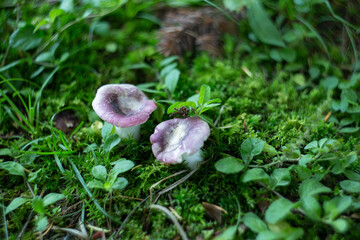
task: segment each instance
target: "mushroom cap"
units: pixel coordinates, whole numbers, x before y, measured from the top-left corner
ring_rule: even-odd
[[[96,96],[92,103],[93,108],[100,118],[105,121],[118,127],[129,127],[141,124],[147,121],[151,114],[157,107],[154,101],[148,99],[142,91],[133,85],[129,84],[110,84],[100,87],[97,91]]]
[[[156,126],[155,131],[150,137],[150,140],[152,144],[152,150],[156,158],[160,161],[166,163],[172,164],[181,163],[183,160],[183,155],[190,155],[195,153],[199,151],[210,134],[210,129],[208,124],[204,121],[199,118],[195,117],[189,117],[191,118],[182,119],[176,118],[163,122]]]

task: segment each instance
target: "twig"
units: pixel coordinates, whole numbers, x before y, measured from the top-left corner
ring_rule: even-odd
[[[159,181],[151,186],[150,189],[150,202],[152,202],[153,190],[156,186],[168,179],[174,177],[183,173],[187,171],[188,170],[183,170],[181,171],[180,171],[164,178]]]
[[[32,218],[34,212],[32,211],[29,216],[21,231],[18,236],[17,239],[18,240],[22,239],[24,233],[29,223]]]
[[[158,205],[152,204],[154,205],[150,205],[151,210],[152,209],[156,209],[161,211],[165,213],[175,225],[177,228],[183,240],[188,240],[188,238],[184,230],[174,215],[166,208],[160,205]]]

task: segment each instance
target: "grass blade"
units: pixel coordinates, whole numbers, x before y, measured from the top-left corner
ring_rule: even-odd
[[[100,205],[93,196],[91,192],[88,188],[85,182],[76,166],[73,162],[73,161],[69,159],[70,162],[77,177],[79,181],[87,193],[88,195],[100,212],[113,221],[117,223],[121,223],[121,221],[116,218],[109,215]]]
[[[61,173],[64,173],[65,172],[60,160],[58,156],[57,155],[57,154],[54,155],[56,163],[58,166]]]

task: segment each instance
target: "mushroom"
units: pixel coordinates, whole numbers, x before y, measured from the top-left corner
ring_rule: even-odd
[[[115,126],[116,131],[120,138],[133,138],[138,141],[140,135],[140,125],[146,122],[151,114],[157,107],[154,101],[148,99],[142,91],[133,85],[129,84],[109,84],[101,87],[97,90],[96,96],[92,103],[93,108],[101,119]]]
[[[191,117],[183,119],[176,118],[163,122],[156,126],[154,133],[149,137],[152,144],[152,150],[156,158],[161,162],[169,164],[176,164],[185,161],[189,168],[194,169],[199,162],[203,160],[201,148],[210,134],[210,129],[207,123],[199,118],[195,117]]]

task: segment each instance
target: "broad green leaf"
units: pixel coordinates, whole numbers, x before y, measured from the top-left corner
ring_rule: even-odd
[[[282,239],[282,235],[283,234],[274,232],[267,230],[261,232],[257,235],[256,240],[275,240]]]
[[[268,230],[266,225],[264,221],[259,218],[258,216],[251,212],[247,212],[243,218],[244,224],[248,227],[254,232],[259,233]]]
[[[24,169],[22,165],[14,161],[7,161],[5,162],[1,162],[0,165],[0,169],[2,169],[7,170],[10,174],[20,176],[25,176],[25,174]]]
[[[294,62],[296,58],[296,51],[292,48],[284,48],[279,50],[281,58],[288,62]]]
[[[280,198],[275,201],[270,205],[265,214],[265,220],[269,223],[275,223],[283,219],[288,215],[295,204],[288,200],[283,198]]]
[[[107,171],[105,167],[101,165],[98,165],[92,168],[92,175],[96,178],[100,180],[105,181],[107,176]]]
[[[330,76],[325,78],[320,81],[320,85],[326,90],[328,90],[335,89],[338,84],[339,81],[337,77],[333,76]]]
[[[180,71],[178,69],[174,69],[166,75],[165,80],[165,85],[169,90],[172,93],[174,93],[176,87],[180,76]]]
[[[313,141],[308,144],[304,147],[305,150],[310,149],[318,148],[318,141],[314,140],[316,141]]]
[[[211,90],[211,88],[210,87],[206,85],[202,85],[200,89],[199,98],[199,103],[200,105],[204,105],[206,102],[210,100]]]
[[[198,106],[199,96],[199,94],[196,94],[192,96],[187,99],[186,101],[191,101],[196,103],[196,106]]]
[[[43,214],[45,212],[45,208],[44,201],[41,197],[37,196],[35,196],[32,201],[32,203],[34,211],[40,214]]]
[[[168,57],[164,59],[160,62],[160,67],[166,66],[167,65],[171,63],[179,58],[178,56],[172,56]]]
[[[132,161],[128,160],[125,160],[118,162],[113,168],[110,172],[109,176],[109,180],[110,184],[113,184],[117,178],[117,177],[119,174],[127,171],[134,167],[134,163]]]
[[[326,193],[331,192],[331,189],[327,187],[326,187],[318,181],[313,179],[310,179],[303,181],[300,186],[299,193],[301,198],[305,197],[306,196],[311,196],[322,193]]]
[[[269,176],[263,169],[259,168],[254,168],[249,170],[248,170],[242,175],[241,180],[242,182],[246,182],[260,180],[264,180],[268,181],[269,180]]]
[[[301,181],[303,181],[310,178],[312,175],[312,171],[309,169],[305,167],[299,165],[297,166],[296,167],[296,171]]]
[[[231,157],[227,157],[222,159],[221,159],[216,162],[215,165],[216,170],[220,172],[228,174],[237,173],[244,169],[245,166],[239,162],[236,158]]]
[[[37,231],[41,232],[45,230],[48,224],[48,221],[46,216],[40,216],[36,221],[36,231]]]
[[[359,131],[360,129],[360,127],[345,127],[347,128],[343,128],[338,132],[343,133],[354,133]]]
[[[165,106],[163,104],[156,102],[157,107],[155,111],[154,110],[153,114],[155,118],[158,122],[162,122],[162,118],[165,112]]]
[[[338,196],[328,201],[324,202],[323,207],[324,205],[325,216],[331,220],[333,220],[339,216],[339,215],[350,207],[352,203],[352,198],[349,196]]]
[[[307,163],[313,160],[314,159],[314,155],[310,154],[305,154],[307,155],[304,155],[300,158],[299,163],[300,166],[304,166],[305,167]]]
[[[25,203],[29,201],[31,201],[31,199],[24,198],[18,197],[12,200],[12,201],[6,208],[5,214],[7,214],[12,211],[16,209]]]
[[[66,12],[62,9],[54,8],[56,9],[51,10],[49,14],[50,21],[53,22],[54,22],[57,17],[62,15]]]
[[[356,181],[348,180],[344,180],[340,182],[340,185],[343,190],[354,193],[360,193],[360,182]]]
[[[243,161],[247,164],[249,164],[253,158],[255,156],[260,154],[263,150],[265,143],[266,142],[262,140],[257,138],[248,138],[242,143],[241,148],[241,156]]]
[[[73,12],[74,10],[74,4],[73,0],[62,0],[59,8],[65,11],[66,12]]]
[[[101,129],[101,134],[104,141],[113,133],[115,132],[115,126],[107,122],[104,122],[104,124],[102,128]]]
[[[112,186],[111,188],[117,190],[121,190],[125,188],[128,184],[128,180],[122,177],[119,177]]]
[[[318,202],[315,197],[311,196],[303,196],[305,197],[301,197],[301,202],[300,200],[301,206],[301,207],[305,212],[306,215],[310,218],[315,220],[319,220],[321,219],[322,211],[320,204]]]
[[[104,188],[104,183],[98,180],[93,180],[91,181],[87,184],[88,189],[89,188],[93,188],[102,189]]]
[[[250,26],[256,37],[261,41],[267,44],[283,47],[285,47],[285,45],[281,38],[281,34],[267,14],[259,0],[253,0],[248,10],[248,18]]]
[[[349,229],[349,222],[345,219],[338,219],[332,222],[331,223],[331,224],[337,232],[344,233]]]
[[[13,155],[10,149],[8,148],[2,148],[4,149],[0,149],[0,156],[10,156],[11,157]]]
[[[176,68],[178,64],[179,63],[173,63],[169,65],[168,65],[161,70],[160,73],[160,77],[163,78],[167,75],[173,70],[176,69]]]
[[[278,154],[277,150],[272,146],[266,143],[264,145],[263,151],[267,153],[270,157],[272,157]]]
[[[167,113],[170,114],[174,112],[176,112],[175,108],[179,109],[181,107],[191,107],[195,109],[196,109],[196,105],[195,103],[191,101],[186,101],[188,102],[177,102],[173,104],[168,108]]]
[[[270,183],[273,189],[274,188],[278,186],[284,186],[288,185],[291,181],[291,177],[289,169],[285,168],[281,168],[279,169],[275,169],[271,175],[270,178]]]
[[[346,170],[344,173],[345,176],[351,180],[358,181],[360,181],[360,174],[359,174],[355,172],[350,170]]]
[[[119,136],[120,135],[114,134],[110,135],[105,141],[103,147],[104,151],[108,153],[117,145],[120,143],[121,140]]]
[[[229,227],[219,235],[214,238],[214,240],[231,240],[235,238],[237,231],[237,226],[235,225],[236,226],[231,226]]]
[[[44,197],[43,202],[44,202],[44,206],[47,206],[52,204],[56,202],[65,198],[65,195],[56,193],[52,193],[48,194]]]
[[[25,51],[33,49],[40,45],[42,41],[42,37],[40,32],[38,32],[38,31],[34,33],[34,28],[31,26],[26,26],[18,29],[13,32],[10,37],[9,44],[11,47],[16,48],[20,50]]]

